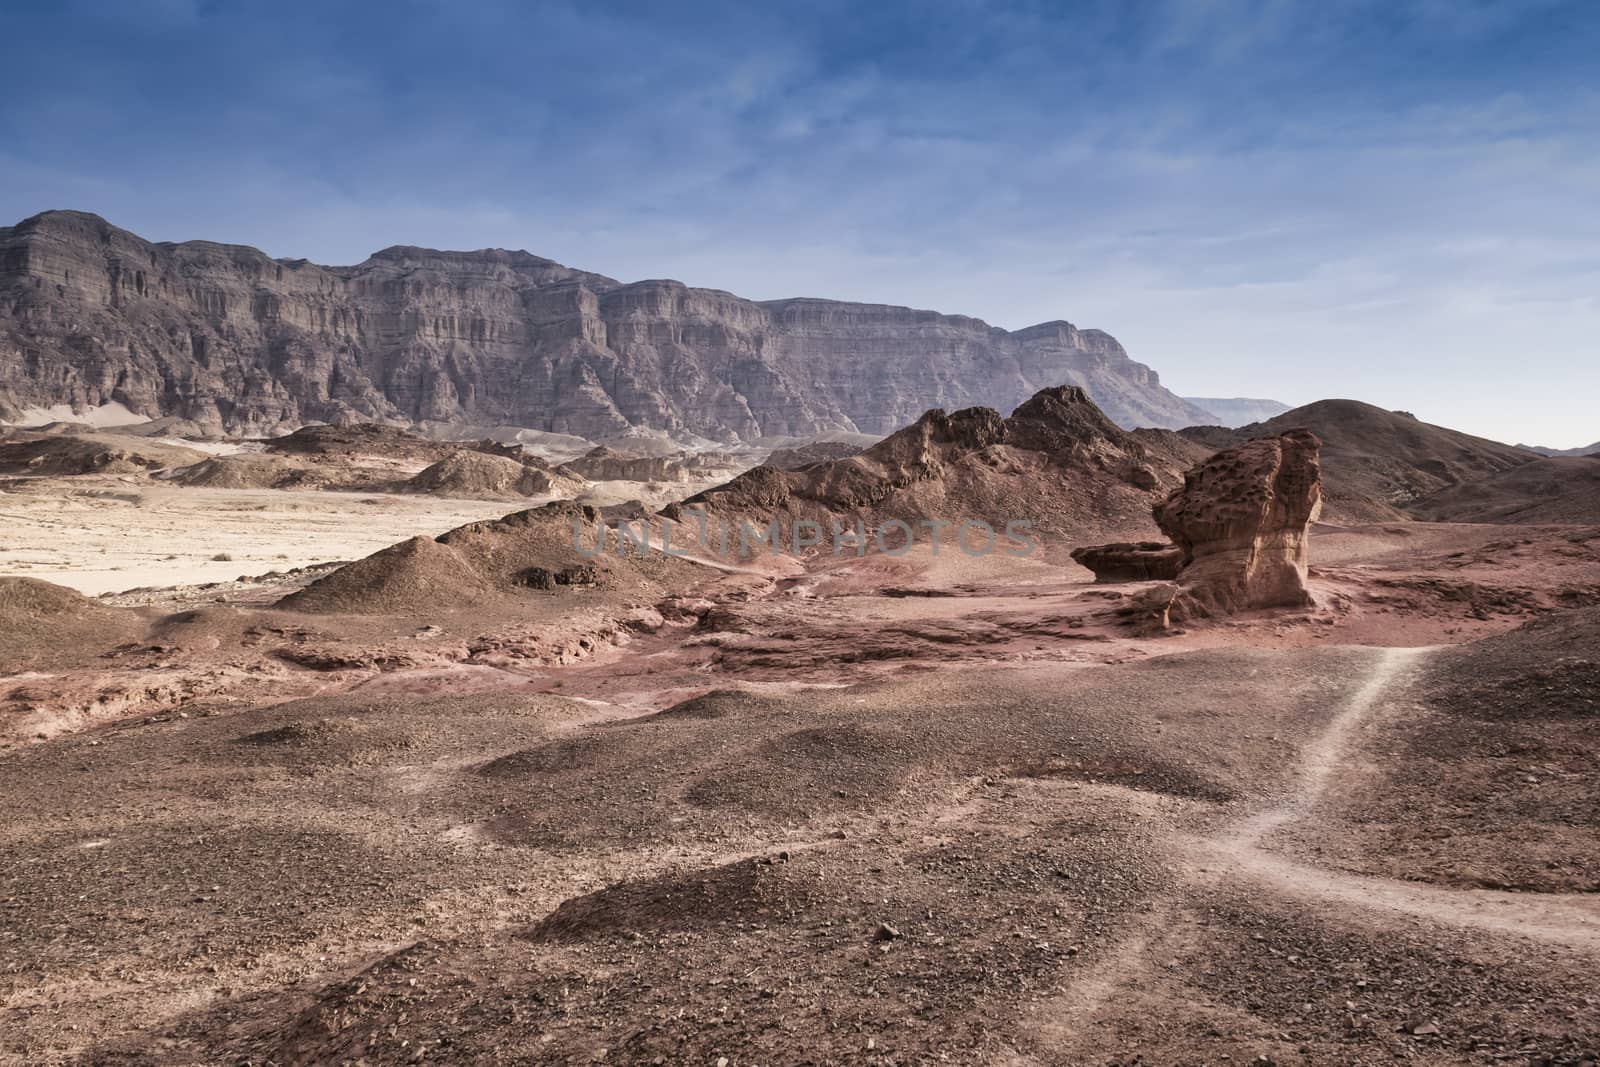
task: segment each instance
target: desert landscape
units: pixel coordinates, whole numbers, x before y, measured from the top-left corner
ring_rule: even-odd
[[[139,424],[13,427],[4,438],[7,578],[0,579],[0,774],[8,812],[0,871],[5,969],[0,1055],[15,1063],[1388,1063],[1594,1063],[1600,1035],[1592,977],[1600,939],[1600,823],[1592,767],[1600,702],[1600,505],[1585,457],[1544,458],[1348,400],[1318,403],[1239,428],[1122,431],[1080,387],[1046,388],[1013,411],[933,411],[876,443],[757,448],[647,456],[596,445],[563,460],[517,444],[438,441],[395,426],[355,423],[260,439]],[[1020,521],[1027,533],[989,548],[963,523]],[[753,546],[703,533],[729,526],[784,534]],[[812,546],[785,540],[805,522],[832,532]]]
[[[1185,0],[832,4],[126,0],[0,6],[10,91],[0,102],[0,1067],[1600,1067],[1600,221],[1600,6],[1580,0]]]

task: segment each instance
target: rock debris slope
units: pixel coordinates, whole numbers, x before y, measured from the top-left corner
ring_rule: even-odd
[[[350,267],[324,267],[299,259],[273,259],[253,248],[200,241],[155,244],[86,213],[53,210],[0,230],[0,418],[60,403],[80,408],[116,402],[146,417],[175,416],[209,427],[262,434],[308,421],[383,420],[508,425],[599,439],[645,428],[725,440],[834,431],[892,432],[931,406],[1012,408],[1041,387],[1067,382],[1081,385],[1121,425],[1179,426],[1207,421],[1207,413],[1171,393],[1108,334],[1054,321],[1011,333],[972,318],[899,307],[810,299],[758,302],[660,279],[627,284],[518,251],[448,252],[396,245]]]

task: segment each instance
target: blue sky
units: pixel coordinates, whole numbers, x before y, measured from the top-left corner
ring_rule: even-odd
[[[1056,317],[1111,331],[1182,394],[1272,396],[1292,403],[1349,395],[1488,436],[1571,447],[1600,439],[1600,7],[1593,2],[1122,0],[1088,3],[474,3],[470,0],[269,5],[199,0],[12,3],[0,10],[11,92],[0,96],[0,219],[9,222],[52,206],[91,210],[154,240],[204,238],[254,244],[273,254],[348,264],[387,244],[518,248],[625,279],[666,276],[759,298],[808,294],[897,303],[975,315],[1011,329]]]

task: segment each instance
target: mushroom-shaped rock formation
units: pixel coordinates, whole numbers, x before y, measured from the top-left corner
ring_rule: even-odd
[[[1186,472],[1184,485],[1153,509],[1156,522],[1184,554],[1172,608],[1182,616],[1221,614],[1257,608],[1306,606],[1313,602],[1306,585],[1308,563],[1307,534],[1321,507],[1319,438],[1308,430],[1296,430],[1282,435],[1254,440],[1218,453]]]

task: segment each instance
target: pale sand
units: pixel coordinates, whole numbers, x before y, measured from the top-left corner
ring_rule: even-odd
[[[142,587],[216,582],[320,563],[359,558],[413,535],[434,536],[468,522],[490,519],[544,503],[550,498],[530,498],[527,502],[459,500],[422,496],[258,489],[236,490],[164,486],[110,477],[82,477],[70,479],[21,480],[0,493],[0,575],[41,578],[93,595]]]
[[[78,410],[67,404],[24,409],[16,419],[10,421],[9,425],[24,427],[42,426],[55,422],[76,422],[99,428],[136,425],[151,421],[145,416],[136,414],[119,402],[112,402],[107,404]]]

